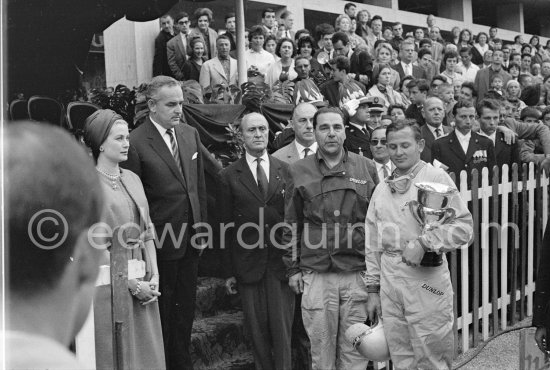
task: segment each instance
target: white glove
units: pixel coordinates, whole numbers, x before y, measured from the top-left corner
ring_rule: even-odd
[[[343,105],[343,107],[348,113],[350,117],[353,117],[356,113],[359,106],[359,99],[354,99],[350,100]]]

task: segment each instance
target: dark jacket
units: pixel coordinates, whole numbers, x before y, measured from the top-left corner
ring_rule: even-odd
[[[217,209],[219,213],[219,225],[235,223],[234,227],[227,228],[224,234],[220,234],[224,248],[222,252],[223,259],[222,274],[226,277],[235,276],[239,283],[255,283],[262,279],[267,269],[271,269],[280,280],[286,280],[286,269],[282,260],[284,249],[279,249],[275,246],[281,241],[282,227],[274,231],[273,240],[271,235],[272,227],[284,221],[284,197],[286,185],[289,178],[288,164],[269,155],[270,164],[269,183],[267,201],[263,197],[244,156],[219,173],[221,178],[217,198]],[[243,234],[237,233],[240,228]],[[249,225],[259,226],[257,228]]]
[[[284,260],[287,267],[287,275],[291,276],[303,269],[322,273],[327,272],[356,271],[365,270],[365,233],[364,226],[367,209],[373,192],[378,180],[376,168],[371,160],[349,152],[344,155],[343,161],[332,169],[328,169],[319,151],[317,153],[294,163],[290,166],[291,180],[287,187],[285,198],[285,222],[295,226],[294,230],[285,229],[283,243],[289,245]]]
[[[479,182],[481,185],[481,171],[483,167],[488,167],[490,178],[493,167],[496,163],[494,149],[492,141],[488,138],[472,131],[467,152],[465,154],[454,130],[453,132],[434,141],[432,148],[432,154],[433,160],[437,160],[445,165],[449,167],[448,172],[454,173],[458,182],[460,178],[460,171],[465,170],[468,174],[468,184],[471,184],[471,171],[477,168],[479,175]]]
[[[192,127],[186,124],[179,124],[174,129],[175,134],[178,145],[183,174],[179,170],[170,150],[148,116],[146,121],[130,133],[130,146],[128,160],[122,163],[122,167],[130,170],[139,176],[142,182],[150,209],[150,216],[156,230],[157,237],[161,243],[157,246],[157,253],[159,260],[175,260],[184,257],[188,248],[188,238],[196,230],[192,227],[194,223],[207,222],[207,199],[203,163],[198,132]],[[171,238],[171,232],[175,237]]]
[[[155,42],[154,44],[155,50],[153,62],[153,77],[160,75],[174,77],[172,72],[168,63],[167,48],[167,44],[174,36],[164,31],[160,31],[159,35],[155,38]]]
[[[550,331],[550,262],[550,222],[547,224],[541,250],[540,262],[537,273],[536,286],[534,297],[534,303],[532,325],[536,327],[545,327],[547,331],[547,338]]]
[[[356,128],[354,125],[348,124],[345,129],[346,131],[346,139],[344,143],[344,147],[349,151],[366,157],[372,159],[372,154],[370,148],[370,141],[371,133],[367,126],[365,127],[368,132],[364,133]]]
[[[421,159],[427,163],[432,163],[432,145],[436,139],[427,124],[425,124],[420,128],[422,139],[426,140],[425,141],[425,145],[424,149],[421,154]],[[445,135],[452,132],[452,128],[448,127],[449,126],[442,125],[443,135]]]

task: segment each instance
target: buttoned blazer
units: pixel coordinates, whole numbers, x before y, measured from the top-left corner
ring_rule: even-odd
[[[277,248],[277,244],[281,242],[282,228],[275,229],[272,236],[272,228],[284,220],[284,201],[285,189],[290,176],[288,169],[289,165],[269,155],[270,167],[267,197],[265,200],[259,189],[257,183],[245,157],[241,158],[220,172],[220,182],[217,194],[217,207],[220,226],[234,222],[234,226],[221,233],[223,249],[222,256],[222,272],[225,277],[235,276],[240,283],[255,283],[263,277],[269,268],[279,280],[286,280],[286,269],[282,260],[284,248]]]
[[[481,181],[481,171],[483,167],[488,167],[490,174],[496,162],[494,149],[492,141],[488,138],[472,131],[466,154],[463,150],[455,131],[453,131],[446,136],[436,139],[432,147],[432,154],[433,160],[437,160],[445,165],[449,167],[447,171],[455,174],[457,181],[460,179],[460,173],[463,169],[468,172],[468,184],[471,180],[471,171],[476,168],[479,173],[479,178]],[[487,156],[483,157],[476,157],[475,155],[479,150]]]
[[[359,154],[372,160],[372,154],[370,148],[370,131],[367,127],[367,133],[364,133],[348,123],[345,128],[346,134],[346,139],[344,143],[344,147],[348,150],[356,154]]]
[[[226,76],[225,71],[219,59],[216,57],[203,63],[200,74],[199,82],[204,92],[208,92],[212,90],[213,87],[219,84],[225,84],[226,86],[238,84],[238,80],[237,61],[230,57],[230,74],[229,78]]]
[[[424,124],[420,129],[422,138],[425,142],[425,147],[421,154],[421,159],[428,163],[432,163],[432,145],[436,139],[431,131],[428,126],[428,124]],[[453,129],[447,126],[442,126],[443,130],[443,135],[449,134]]]
[[[148,116],[144,123],[130,133],[130,146],[128,160],[120,164],[122,167],[130,170],[140,177],[149,204],[151,220],[155,226],[156,234],[159,242],[157,253],[159,260],[174,260],[185,257],[186,251],[191,248],[187,245],[187,237],[194,232],[193,224],[207,221],[207,198],[203,163],[198,132],[192,127],[186,124],[175,125],[174,131],[178,146],[183,173],[179,170],[172,154],[159,132]],[[169,235],[170,227],[176,237],[174,241]]]

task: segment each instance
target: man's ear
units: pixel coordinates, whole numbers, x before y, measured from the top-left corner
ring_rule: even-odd
[[[418,142],[419,149],[420,153],[422,153],[425,147],[425,141],[424,139],[420,139]]]
[[[147,102],[148,107],[150,112],[156,113],[156,102],[152,99],[148,99]]]

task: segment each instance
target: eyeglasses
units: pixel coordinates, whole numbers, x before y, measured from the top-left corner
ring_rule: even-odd
[[[387,141],[386,139],[378,139],[380,140],[375,139],[371,139],[370,141],[370,145],[375,146],[379,144],[380,143],[382,145],[386,145]]]
[[[182,25],[187,24],[190,22],[188,21],[178,21],[177,23]]]

